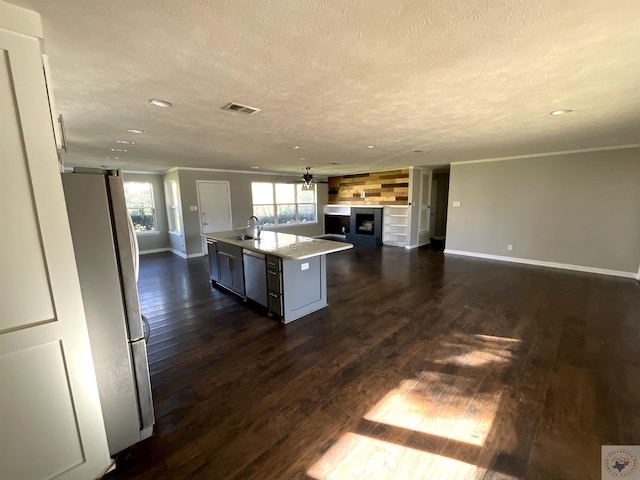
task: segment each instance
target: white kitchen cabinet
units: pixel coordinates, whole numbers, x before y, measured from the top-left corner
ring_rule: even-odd
[[[0,195],[0,214],[4,222],[0,234],[0,357],[0,477],[11,479],[88,479],[98,477],[111,463],[101,409],[74,254],[59,171],[43,67],[40,18],[38,14],[0,1],[0,157],[4,180]]]

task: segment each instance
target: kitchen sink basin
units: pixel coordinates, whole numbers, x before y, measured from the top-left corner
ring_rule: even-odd
[[[231,240],[238,241],[253,240],[254,238],[254,237],[247,235],[238,235],[228,238]]]

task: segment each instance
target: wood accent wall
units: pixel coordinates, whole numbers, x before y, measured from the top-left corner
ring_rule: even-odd
[[[407,205],[409,194],[409,169],[396,170],[349,175],[328,178],[328,204],[365,205]],[[361,198],[361,191],[365,191],[365,199]]]

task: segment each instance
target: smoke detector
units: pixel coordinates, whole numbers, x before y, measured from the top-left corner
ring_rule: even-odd
[[[231,111],[241,113],[247,115],[252,115],[262,110],[257,108],[256,108],[231,102],[222,107],[223,110]]]

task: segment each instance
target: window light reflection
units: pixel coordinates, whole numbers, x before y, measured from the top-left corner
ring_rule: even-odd
[[[477,379],[461,377],[431,372],[424,372],[420,379],[402,382],[400,387],[391,391],[368,412],[363,416],[367,420],[480,446],[484,444],[492,426],[500,402],[501,390],[477,393],[478,384]]]
[[[478,334],[470,336],[462,336],[453,339],[448,342],[448,346],[454,353],[441,359],[433,359],[433,362],[443,365],[453,365],[467,367],[479,367],[493,364],[498,365],[507,363],[513,360],[514,350],[518,348],[521,340],[512,338]]]
[[[347,433],[332,447],[328,450],[322,458],[307,471],[308,475],[316,480],[421,480],[428,479],[449,480],[468,479],[480,477],[485,473],[485,469],[457,460],[387,442],[377,439],[353,433]]]
[[[445,355],[436,359],[429,358],[430,363],[458,367],[453,374],[430,370],[420,372],[416,378],[402,381],[397,388],[390,391],[363,416],[364,420],[388,427],[379,433],[361,434],[350,432],[344,435],[306,473],[316,480],[401,479],[425,479],[452,480],[483,477],[486,472],[477,454],[496,438],[490,436],[501,402],[505,387],[491,380],[513,360],[521,342],[517,339],[480,334],[449,336],[443,343]],[[415,432],[426,436],[422,439],[433,451],[419,450],[402,444],[403,432]],[[478,465],[468,463],[474,457]],[[505,480],[514,478],[504,474]]]

